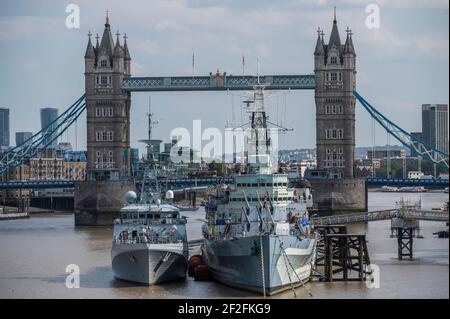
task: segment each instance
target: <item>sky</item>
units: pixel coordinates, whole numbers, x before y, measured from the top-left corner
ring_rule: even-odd
[[[357,56],[357,91],[381,112],[407,131],[421,131],[421,103],[449,103],[449,4],[447,0],[278,0],[141,0],[76,0],[70,1],[48,0],[1,0],[0,8],[0,107],[10,107],[11,144],[15,143],[14,132],[19,131],[39,131],[39,108],[56,107],[62,112],[84,93],[84,57],[89,32],[102,34],[107,9],[113,33],[127,34],[132,63],[132,76],[149,76],[192,75],[192,55],[195,54],[194,74],[206,75],[217,70],[231,74],[242,74],[242,56],[245,56],[245,74],[256,74],[258,58],[260,74],[313,74],[313,55],[318,27],[324,30],[326,43],[332,30],[333,6],[337,6],[337,19],[342,42],[347,26],[353,30],[353,41]],[[147,127],[145,115],[148,109],[148,99],[151,95],[152,109],[160,123],[155,127],[153,137],[168,140],[172,129],[178,127],[192,128],[192,120],[202,119],[202,128],[213,127],[223,129],[228,121],[242,124],[240,97],[226,92],[142,93],[132,93],[131,131],[132,147],[144,148],[137,141],[146,137]],[[288,92],[269,99],[266,104],[272,120],[295,130],[285,134],[280,142],[282,148],[311,148],[315,146],[315,115],[314,92],[309,90]],[[356,121],[356,146],[372,145],[372,121],[361,105],[357,104]],[[86,147],[86,120],[84,114],[62,139],[82,150]],[[67,28],[65,24],[68,14],[65,7],[74,3],[80,7],[80,28]],[[379,28],[367,28],[367,4],[377,4],[380,13]],[[388,142],[387,134],[378,126],[375,132],[375,144],[384,144]]]

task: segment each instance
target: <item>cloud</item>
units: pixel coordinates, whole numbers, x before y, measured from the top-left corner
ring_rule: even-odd
[[[378,4],[381,8],[381,6],[385,7],[404,8],[424,8],[437,9],[435,8],[444,9],[449,9],[449,4],[448,0],[341,0],[340,2],[347,4],[355,5],[359,5]]]
[[[53,34],[56,32],[61,32],[65,30],[64,20],[60,21],[56,19],[28,16],[18,16],[14,17],[0,17],[0,41],[15,41],[29,39],[38,34]]]
[[[358,45],[366,51],[372,51],[375,56],[379,58],[399,58],[411,60],[418,59],[448,59],[449,48],[448,35],[442,34],[435,32],[422,32],[405,35],[401,35],[394,30],[387,28],[379,29],[362,29],[356,32]]]
[[[296,5],[316,7],[323,7],[328,6],[331,8],[334,6],[340,7],[345,6],[366,6],[370,4],[377,4],[381,7],[402,8],[439,9],[449,9],[449,4],[448,0],[332,0],[334,1],[326,0],[292,0],[288,2],[292,5]]]
[[[141,51],[147,55],[162,55],[163,53],[161,46],[157,43],[153,41],[146,39],[139,39],[138,41],[134,41],[136,42],[136,46],[135,48]]]

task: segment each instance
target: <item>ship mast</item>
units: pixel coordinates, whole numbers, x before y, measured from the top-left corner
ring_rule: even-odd
[[[250,121],[248,124],[251,130],[247,141],[248,149],[247,160],[249,169],[249,173],[255,174],[269,174],[274,173],[277,169],[276,163],[273,162],[278,160],[278,154],[273,154],[273,142],[269,130],[276,129],[274,130],[284,132],[293,130],[291,129],[285,128],[269,121],[265,108],[265,96],[264,89],[269,85],[260,82],[259,69],[259,62],[258,67],[257,84],[253,85],[253,99],[244,101],[248,113],[250,113]],[[270,124],[273,128],[269,127]]]
[[[248,157],[250,172],[255,173],[259,171],[264,170],[270,173],[271,163],[270,159],[271,141],[268,132],[267,117],[264,102],[264,89],[266,85],[260,83],[258,75],[258,82],[254,87],[253,103],[247,103],[247,110],[250,114],[250,137],[248,141]]]
[[[152,141],[152,130],[154,126],[160,122],[158,120],[154,121],[153,117],[155,114],[151,112],[151,98],[149,95],[149,109],[147,114],[148,124],[148,139],[146,140],[140,140],[139,142],[146,144],[147,154],[147,159],[146,157],[147,162],[153,164],[156,160],[154,154],[153,146]]]

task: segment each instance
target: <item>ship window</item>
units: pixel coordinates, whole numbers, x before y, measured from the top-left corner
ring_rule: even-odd
[[[253,187],[257,187],[259,185],[257,183],[253,183],[252,186]]]
[[[161,218],[160,217],[160,214],[154,214],[154,218],[157,219]]]
[[[153,215],[151,214],[147,214],[147,219],[151,219]]]
[[[139,214],[139,218],[141,219],[145,219],[146,217],[146,215],[144,214]]]

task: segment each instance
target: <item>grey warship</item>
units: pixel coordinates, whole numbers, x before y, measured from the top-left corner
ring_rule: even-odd
[[[178,208],[170,204],[161,203],[159,189],[154,192],[141,192],[140,201],[136,201],[137,195],[133,192],[126,193],[129,204],[121,209],[120,218],[115,222],[111,254],[113,274],[116,278],[148,285],[152,285],[185,278],[187,269],[188,249],[188,244],[186,230],[186,218],[180,216],[180,212]],[[166,194],[166,198],[173,198],[173,193],[169,190]],[[146,184],[144,179],[143,188]]]
[[[250,136],[248,140],[248,154],[247,173],[235,176],[235,184],[227,186],[223,185],[210,189],[205,207],[206,221],[202,228],[204,243],[202,249],[204,260],[215,280],[228,285],[266,295],[271,295],[303,284],[309,280],[315,260],[316,248],[316,237],[309,231],[308,208],[312,206],[312,197],[308,186],[304,183],[289,187],[288,175],[276,172],[269,155],[272,141],[268,134],[268,123],[264,105],[264,85],[259,84],[254,86],[252,103],[247,103],[247,110],[250,114]]]

